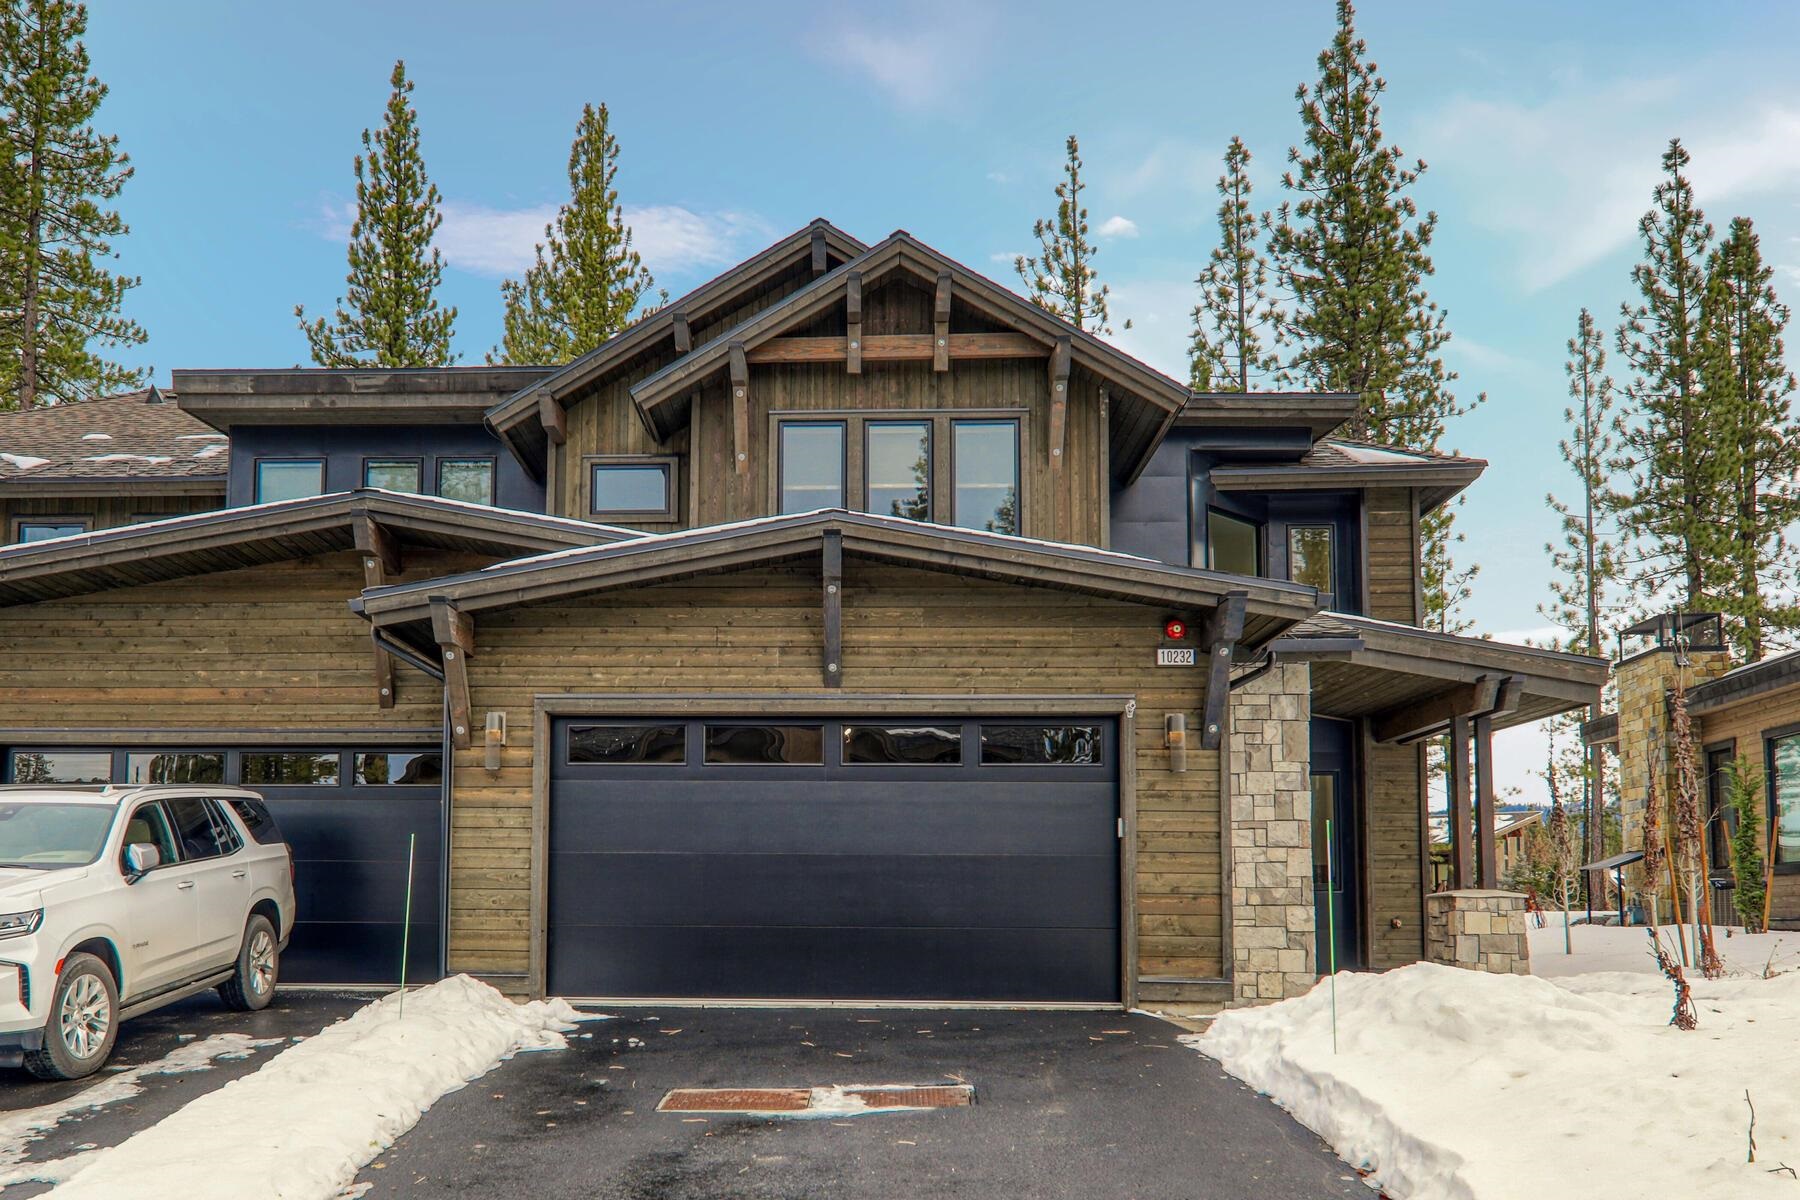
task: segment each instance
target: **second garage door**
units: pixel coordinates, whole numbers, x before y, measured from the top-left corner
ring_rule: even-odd
[[[555,722],[549,829],[548,990],[562,996],[773,999],[1115,1002],[1120,998],[1120,911],[1116,726],[1112,720],[760,720],[561,719]]]

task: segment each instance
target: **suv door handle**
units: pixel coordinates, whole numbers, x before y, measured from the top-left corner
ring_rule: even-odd
[[[237,869],[232,872],[232,878],[237,879],[241,879],[245,878],[247,874],[247,870],[243,869]]]
[[[176,886],[178,890],[191,890],[195,885],[194,880],[187,880],[179,882]]]

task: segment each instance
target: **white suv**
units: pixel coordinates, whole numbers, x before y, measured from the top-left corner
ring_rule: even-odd
[[[96,788],[29,786],[0,787],[0,1066],[23,1066],[40,1078],[73,1079],[95,1072],[111,1054],[120,1021],[213,987],[234,1009],[261,1009],[271,1001],[295,911],[292,856],[258,794],[225,787],[158,785]]]

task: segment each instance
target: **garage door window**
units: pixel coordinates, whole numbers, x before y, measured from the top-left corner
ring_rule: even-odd
[[[982,725],[981,730],[981,761],[983,765],[1053,765],[1094,766],[1103,764],[1101,729],[1093,725]]]
[[[335,753],[303,752],[274,752],[270,753],[245,753],[242,757],[242,782],[247,785],[292,786],[337,786],[340,774],[339,754]]]
[[[225,780],[225,756],[220,753],[172,752],[131,752],[126,757],[126,782],[136,784],[220,784]]]
[[[106,752],[41,751],[37,752],[13,752],[10,757],[9,780],[14,783],[65,783],[69,784],[106,783],[111,781],[111,754]]]
[[[961,733],[959,728],[939,726],[902,726],[846,725],[843,732],[843,760],[846,765],[958,765],[961,761]]]
[[[705,762],[710,765],[823,765],[823,727],[819,725],[764,725],[710,724],[705,727]]]
[[[442,783],[442,754],[437,752],[421,753],[402,753],[375,752],[354,754],[354,781],[357,786],[436,785]]]
[[[570,727],[568,762],[576,764],[681,764],[686,762],[686,728],[683,724],[582,725]]]

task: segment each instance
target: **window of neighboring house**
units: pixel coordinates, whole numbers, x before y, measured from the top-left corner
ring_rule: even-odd
[[[1289,577],[1292,582],[1313,587],[1323,593],[1335,592],[1334,579],[1334,527],[1328,524],[1310,524],[1306,525],[1290,525],[1287,532]]]
[[[1248,576],[1261,575],[1261,541],[1262,527],[1259,523],[1214,509],[1207,509],[1207,565],[1210,570]]]
[[[877,515],[902,517],[924,521],[931,520],[931,425],[927,422],[872,421],[865,426],[865,511]]]
[[[779,513],[788,514],[845,506],[846,481],[846,427],[844,422],[786,421],[779,425]]]
[[[417,459],[364,459],[363,486],[404,493],[419,493],[422,489],[422,461]]]
[[[676,459],[644,456],[608,458],[589,460],[590,514],[603,517],[674,520],[677,516]]]
[[[952,523],[961,527],[1013,535],[1020,532],[1019,507],[1019,423],[1015,420],[959,420],[952,423]]]
[[[1709,866],[1715,870],[1730,869],[1730,838],[1737,825],[1737,816],[1730,803],[1730,768],[1735,752],[1734,744],[1707,748],[1705,752]]]
[[[29,543],[76,535],[90,531],[90,524],[86,518],[36,518],[15,520],[13,539],[14,543]]]
[[[437,494],[443,498],[484,505],[493,505],[495,495],[495,460],[491,458],[438,458],[437,463]]]
[[[1779,821],[1775,859],[1777,866],[1800,865],[1800,730],[1793,730],[1767,739],[1767,755],[1772,809]]]
[[[255,464],[254,503],[265,503],[317,496],[324,493],[324,461],[319,459],[301,460],[262,460]]]

